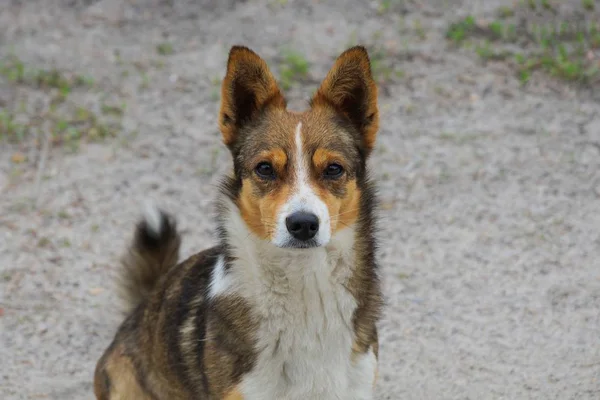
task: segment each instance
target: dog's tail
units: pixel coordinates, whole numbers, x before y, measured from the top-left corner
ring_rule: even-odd
[[[156,286],[159,281],[178,261],[181,239],[176,227],[176,222],[171,216],[152,205],[148,204],[145,208],[143,217],[136,226],[133,242],[127,253],[122,260],[122,267],[119,281],[122,299],[128,312],[140,304]]]

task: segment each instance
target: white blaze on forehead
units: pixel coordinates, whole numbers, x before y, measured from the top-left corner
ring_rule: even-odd
[[[315,238],[319,245],[324,245],[328,243],[331,237],[329,211],[326,205],[313,190],[309,182],[310,168],[311,163],[304,151],[303,147],[302,128],[302,124],[300,121],[295,129],[295,153],[293,158],[294,162],[293,169],[295,173],[295,180],[292,189],[292,195],[289,199],[283,206],[280,211],[274,242],[279,245],[283,245],[291,239],[287,229],[285,221],[287,217],[296,212],[302,212],[311,213],[317,216],[319,221],[319,230]]]
[[[294,169],[296,176],[295,186],[292,191],[298,196],[301,203],[306,203],[310,197],[315,195],[309,183],[309,171],[310,165],[303,150],[302,131],[302,123],[299,122],[295,131],[295,135],[296,153],[294,159],[295,164]],[[302,211],[310,212],[312,210],[306,209],[302,209]]]
[[[295,130],[295,138],[296,152],[294,160],[295,160],[295,168],[297,181],[296,183],[299,188],[303,185],[309,184],[308,183],[306,167],[307,168],[304,158],[301,132],[302,124],[303,123],[299,122]]]

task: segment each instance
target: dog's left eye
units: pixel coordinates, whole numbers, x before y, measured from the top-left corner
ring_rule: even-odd
[[[342,175],[344,171],[343,167],[338,164],[333,163],[335,164],[332,164],[328,165],[324,172],[324,177],[330,179],[334,179],[338,178]]]
[[[256,166],[255,171],[258,176],[263,179],[275,179],[275,172],[273,167],[270,163],[266,162],[261,162]]]

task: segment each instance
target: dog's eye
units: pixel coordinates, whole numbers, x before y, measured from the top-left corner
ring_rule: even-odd
[[[255,171],[258,176],[263,179],[275,179],[275,173],[274,169],[270,163],[266,162],[261,162],[256,166]]]
[[[335,179],[341,177],[344,171],[343,167],[338,164],[333,163],[335,164],[332,164],[328,165],[324,172],[324,177],[330,179]]]

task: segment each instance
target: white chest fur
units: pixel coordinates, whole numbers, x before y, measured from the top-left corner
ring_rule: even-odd
[[[276,251],[253,240],[246,246],[242,240],[240,247],[235,248],[236,263],[225,275],[223,260],[219,260],[211,287],[211,296],[230,294],[240,295],[248,300],[261,321],[257,337],[257,362],[252,371],[244,377],[239,388],[245,400],[371,400],[376,361],[373,352],[353,358],[351,349],[353,340],[352,317],[357,303],[346,287],[354,260],[353,244],[354,230],[348,228],[334,236],[326,248],[290,251]]]
[[[247,399],[341,399],[368,398],[364,396],[356,397],[355,380],[359,371],[354,371],[364,367],[351,360],[351,350],[353,338],[352,316],[357,304],[354,299],[343,286],[339,276],[329,276],[330,270],[313,257],[299,257],[286,260],[293,269],[304,269],[302,273],[291,273],[266,277],[271,282],[265,282],[261,296],[262,300],[259,312],[263,319],[258,335],[258,361],[253,371],[242,381],[242,392]],[[365,379],[368,387],[373,375],[365,371],[371,378]]]

